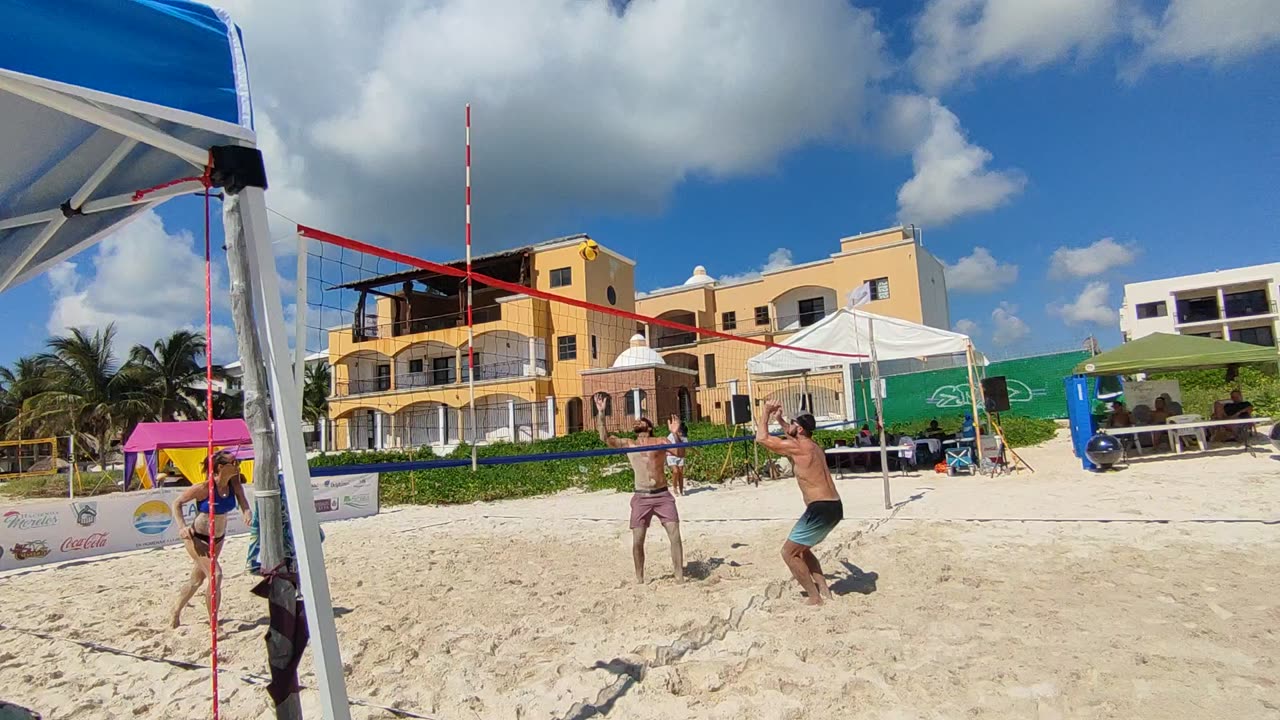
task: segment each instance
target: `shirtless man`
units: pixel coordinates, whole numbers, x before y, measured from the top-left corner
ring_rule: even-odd
[[[817,423],[812,415],[805,413],[787,422],[783,420],[780,404],[766,403],[761,421],[757,427],[756,441],[768,450],[791,459],[799,489],[806,504],[806,509],[782,547],[782,559],[808,596],[807,605],[820,605],[832,596],[819,563],[811,548],[823,541],[843,518],[843,506],[827,466],[825,452],[811,437]],[[769,423],[774,416],[785,429],[786,437],[774,437],[769,434]]]
[[[675,501],[667,486],[665,471],[666,450],[627,453],[634,471],[634,493],[631,499],[630,525],[633,535],[633,559],[637,584],[644,584],[645,540],[651,518],[657,516],[667,533],[670,543],[675,582],[684,582],[682,545],[679,527],[679,517]],[[605,411],[607,407],[607,396],[598,393],[594,399],[597,410],[597,430],[602,441],[614,448],[660,445],[666,444],[665,440],[653,437],[653,423],[646,418],[638,418],[632,427],[638,437],[634,440],[609,435],[605,425]]]

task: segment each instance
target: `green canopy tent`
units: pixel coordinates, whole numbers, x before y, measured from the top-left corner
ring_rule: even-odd
[[[1181,370],[1215,368],[1231,365],[1264,362],[1277,362],[1280,358],[1274,348],[1204,337],[1162,333],[1153,333],[1083,361],[1075,367],[1075,373],[1081,375],[1108,376]]]

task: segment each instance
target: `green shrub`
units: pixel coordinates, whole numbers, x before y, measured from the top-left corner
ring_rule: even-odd
[[[1239,388],[1247,400],[1254,404],[1255,415],[1275,418],[1280,415],[1280,378],[1277,374],[1277,366],[1272,362],[1241,367],[1235,380],[1227,383],[1223,369],[1183,371],[1169,373],[1151,374],[1150,379],[1172,379],[1178,381],[1182,397],[1182,405],[1184,413],[1195,413],[1207,417],[1211,415],[1214,403],[1228,398],[1232,389]]]

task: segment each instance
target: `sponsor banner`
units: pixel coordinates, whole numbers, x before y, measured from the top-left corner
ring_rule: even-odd
[[[177,544],[179,525],[171,514],[171,506],[186,488],[165,488],[100,496],[80,501],[60,500],[6,508],[0,505],[0,571],[23,568],[105,554]],[[379,511],[377,474],[361,474],[312,480],[316,512],[321,522],[376,515]],[[226,534],[233,535],[249,532],[238,509],[228,516]],[[188,523],[195,515],[196,503],[188,503],[183,509]],[[254,503],[253,486],[245,486],[250,504]]]

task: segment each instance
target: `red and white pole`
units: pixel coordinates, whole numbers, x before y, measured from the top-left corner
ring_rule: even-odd
[[[478,436],[476,417],[474,380],[475,376],[474,351],[472,256],[471,187],[471,110],[469,102],[465,107],[465,224],[467,297],[468,355],[468,385],[470,405],[471,457],[473,473],[477,468],[477,456],[476,443]]]

